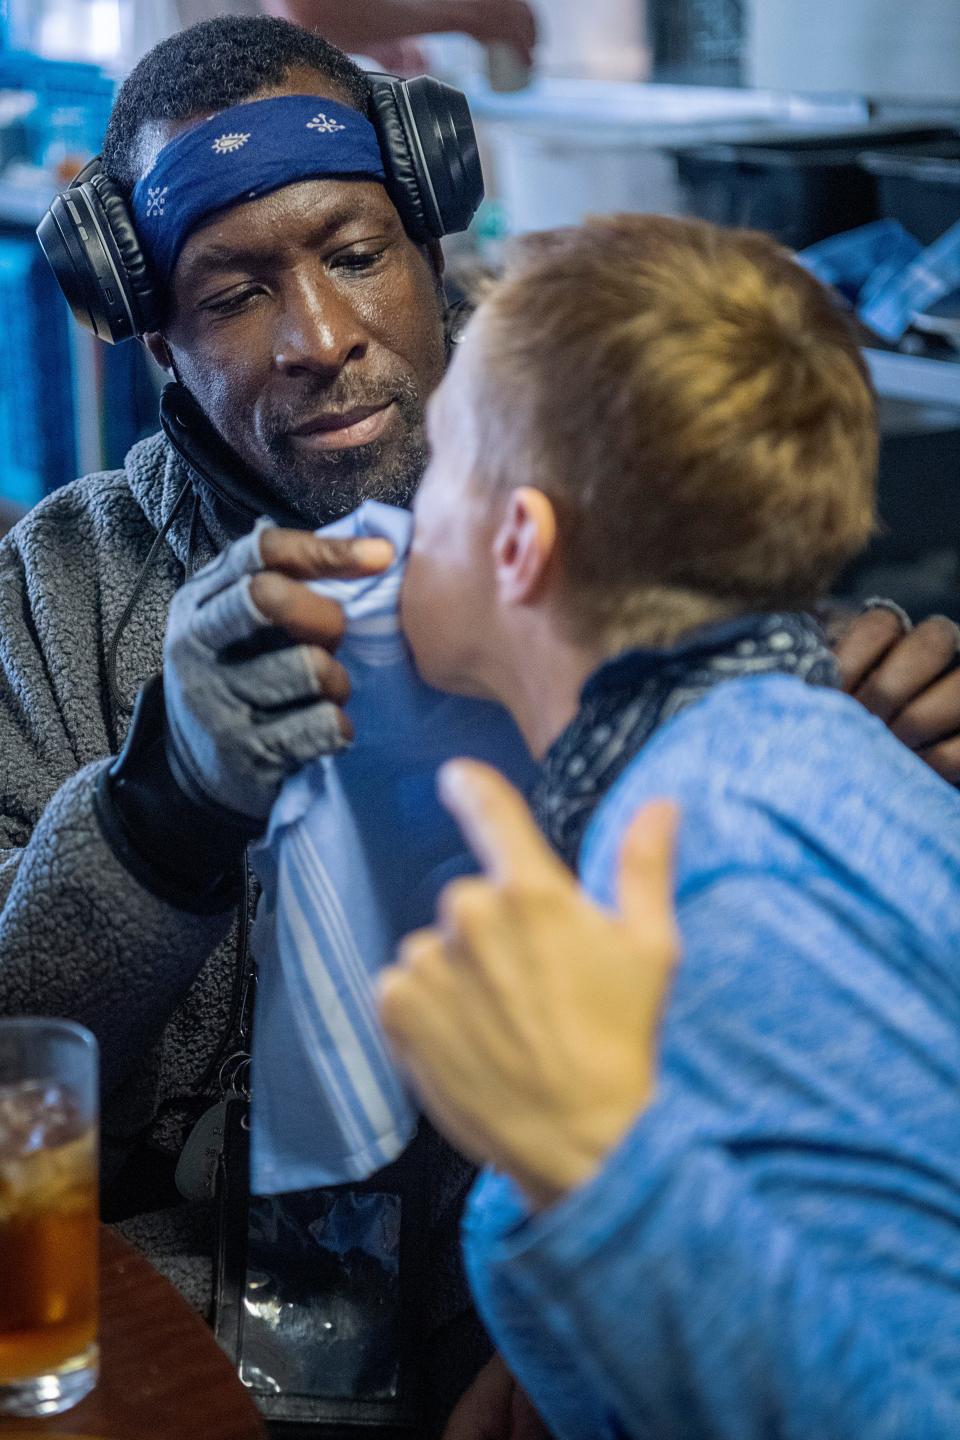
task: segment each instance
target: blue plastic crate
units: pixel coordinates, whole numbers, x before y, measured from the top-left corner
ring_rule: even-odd
[[[37,164],[42,162],[52,135],[56,131],[58,113],[69,111],[83,112],[76,136],[81,148],[92,155],[99,151],[116,89],[116,80],[96,65],[65,61],[53,61],[23,51],[0,51],[0,88],[32,91],[38,96],[38,107],[27,123],[28,140],[31,157]]]
[[[74,404],[68,314],[46,261],[32,237],[0,237],[0,495],[18,504],[31,505],[45,494],[75,476]]]

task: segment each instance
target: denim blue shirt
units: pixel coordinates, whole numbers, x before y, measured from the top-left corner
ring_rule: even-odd
[[[674,796],[683,809],[676,886],[684,953],[665,1018],[657,1098],[592,1180],[545,1212],[532,1215],[510,1180],[490,1173],[477,1182],[464,1223],[467,1263],[481,1312],[497,1344],[559,1440],[601,1440],[622,1435],[667,1440],[950,1440],[960,1436],[960,798],[854,701],[781,675],[724,683],[657,731],[602,802],[585,837],[581,858],[583,884],[600,903],[614,905],[619,847],[633,814],[651,797]]]

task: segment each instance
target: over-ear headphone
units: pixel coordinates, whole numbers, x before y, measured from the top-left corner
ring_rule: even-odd
[[[464,94],[426,75],[409,81],[391,75],[370,75],[370,119],[376,129],[386,173],[386,187],[411,237],[422,242],[466,229],[483,198],[484,186],[475,132]],[[53,201],[37,230],[38,240],[77,322],[105,341],[117,343],[159,327],[163,299],[154,288],[125,198],[103,171],[99,157],[91,161]]]

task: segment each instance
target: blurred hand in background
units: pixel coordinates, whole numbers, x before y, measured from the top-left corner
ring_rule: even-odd
[[[430,34],[463,33],[485,45],[502,44],[512,47],[526,66],[531,65],[537,36],[536,18],[528,0],[264,0],[264,10],[316,31],[345,50],[369,54],[387,67],[407,74],[412,69],[422,69],[426,63],[418,47],[410,45],[411,37]]]

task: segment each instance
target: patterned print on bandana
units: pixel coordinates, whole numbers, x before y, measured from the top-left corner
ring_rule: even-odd
[[[759,614],[702,628],[670,650],[632,650],[604,664],[585,685],[578,714],[547,752],[533,797],[533,813],[553,846],[568,865],[575,868],[582,840],[597,805],[657,729],[723,681],[770,673],[789,673],[810,684],[836,686],[840,682],[836,665],[817,622],[807,614]]]
[[[330,119],[321,112],[307,123],[306,129],[326,134],[341,132],[345,127],[334,120]]]
[[[248,142],[250,138],[250,133],[230,132],[222,135],[215,140],[211,147],[214,152],[221,155],[235,152]]]

